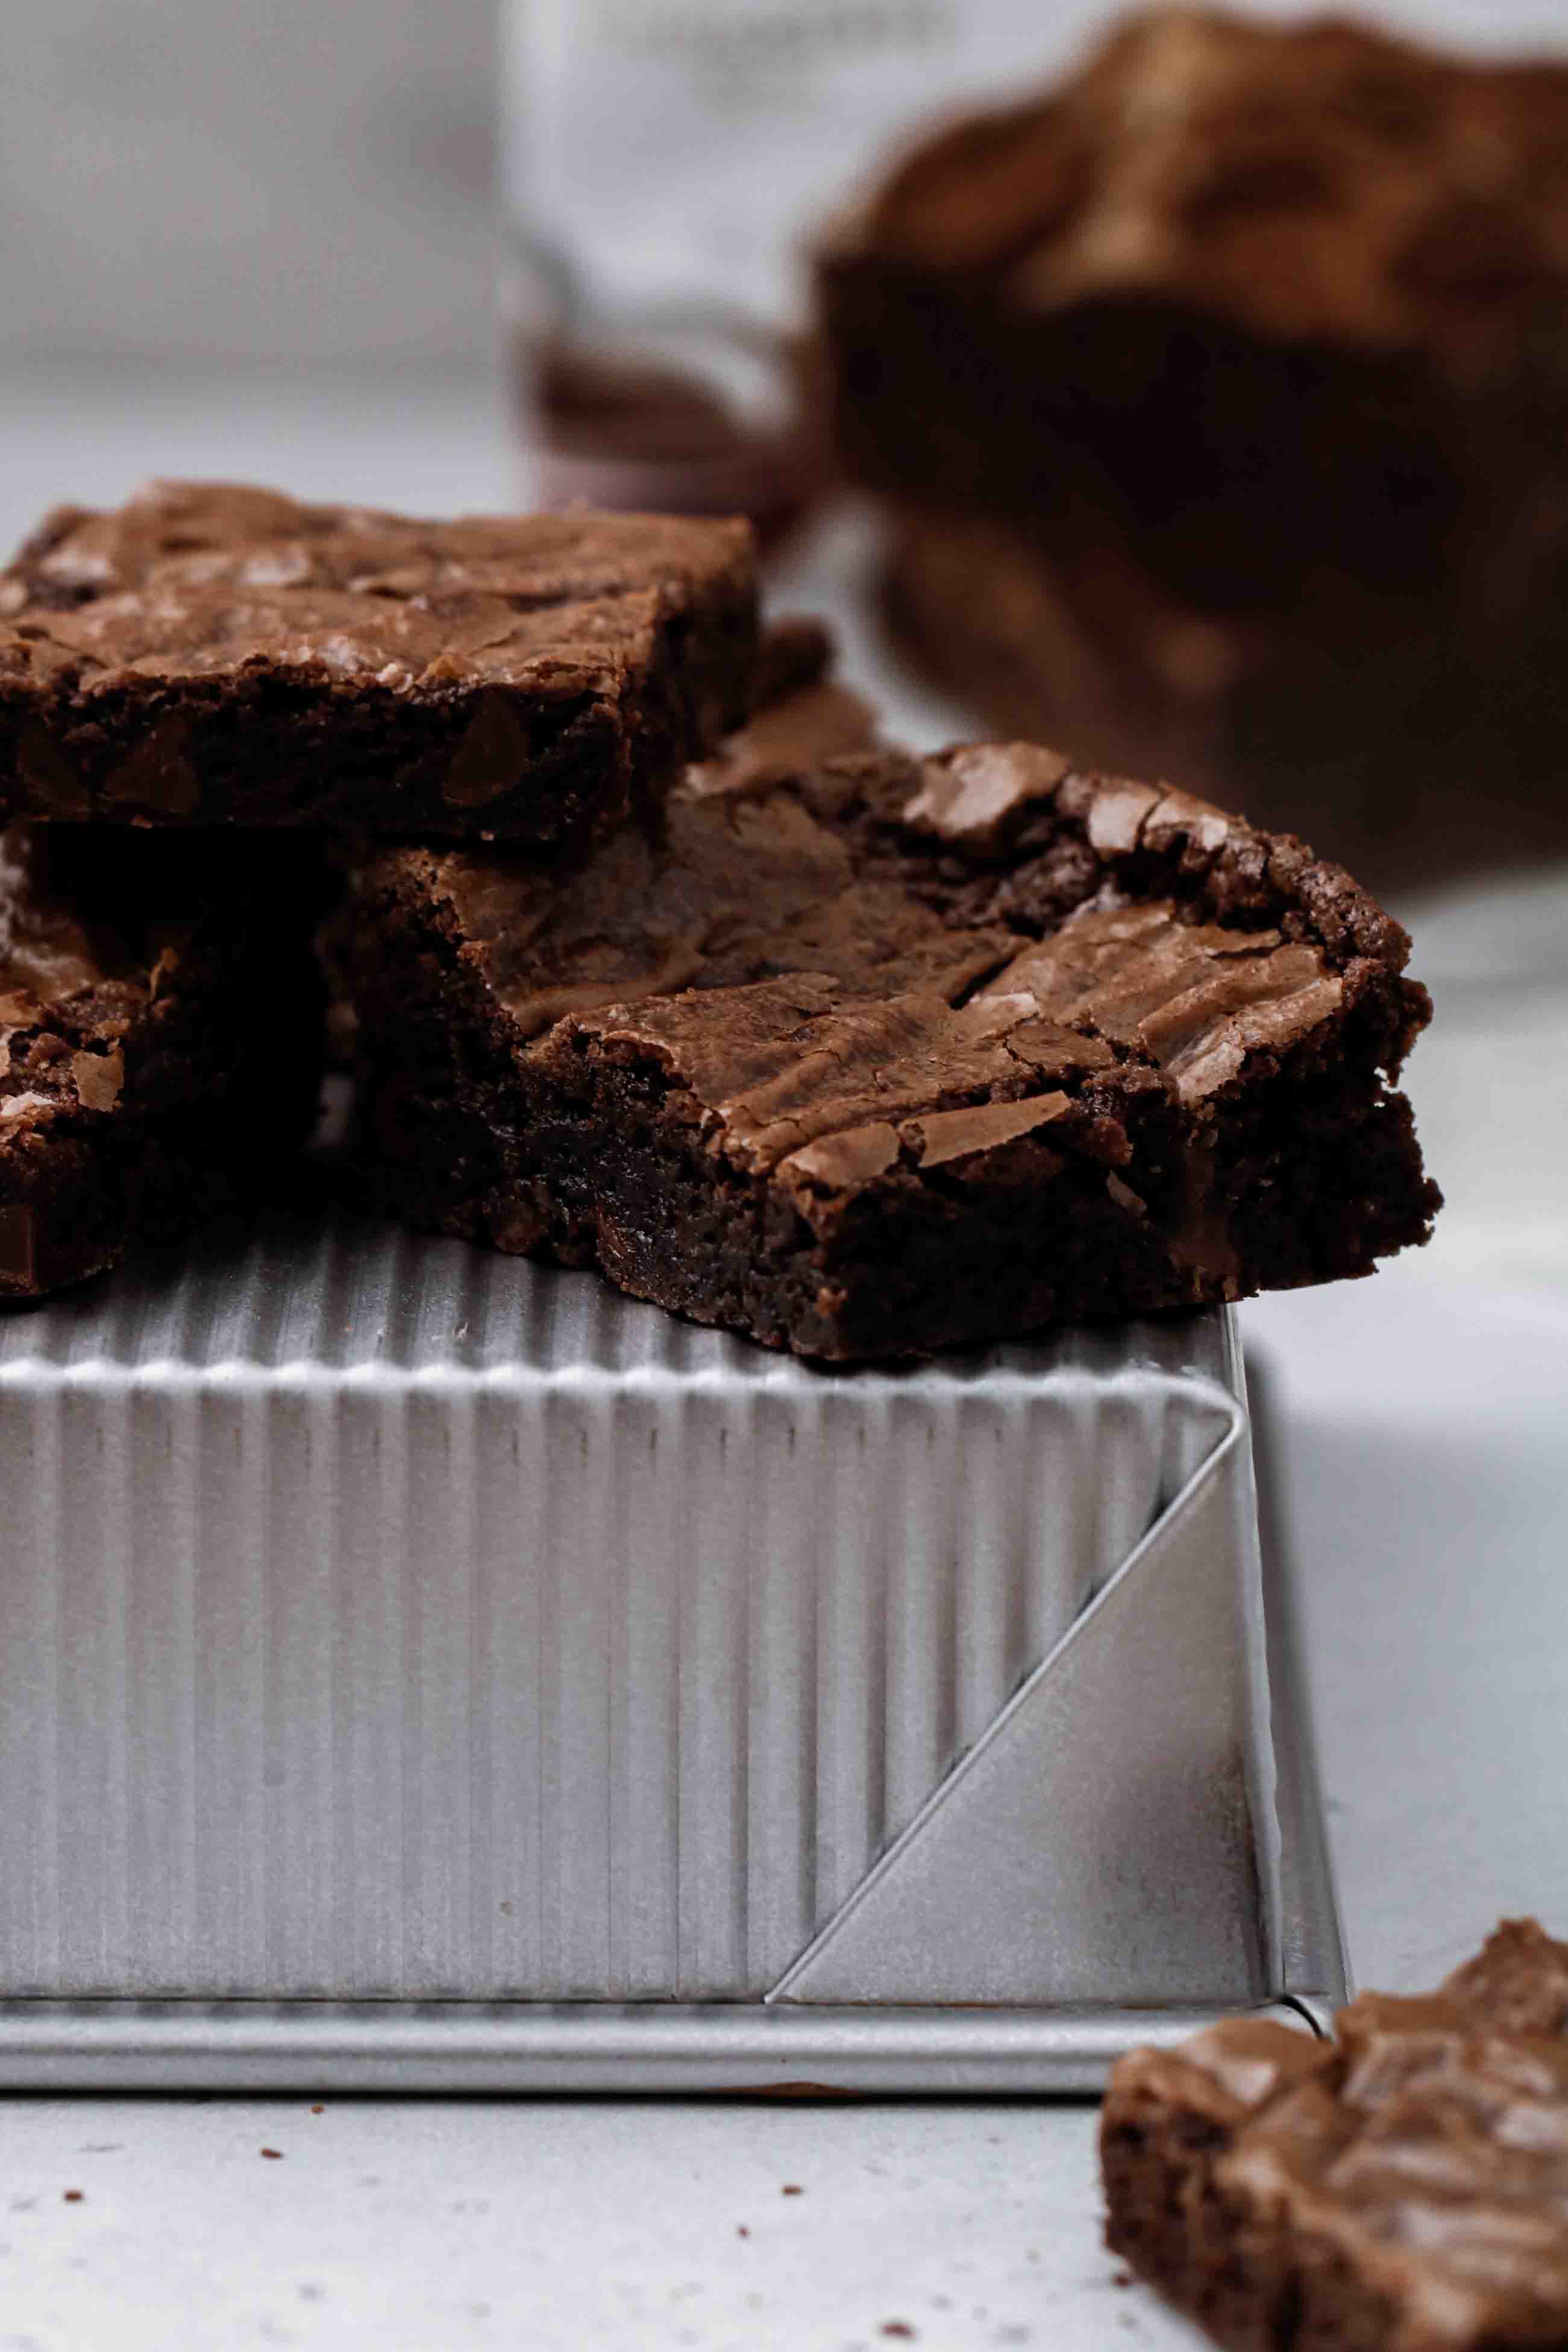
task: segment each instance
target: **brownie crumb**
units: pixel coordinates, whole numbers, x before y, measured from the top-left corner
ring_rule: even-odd
[[[1331,2042],[1260,2018],[1228,2020],[1170,2051],[1133,2050],[1113,2070],[1101,2117],[1100,2148],[1111,2250],[1227,2347],[1289,2342],[1330,2352],[1420,2343],[1423,2352],[1513,2352],[1568,2345],[1568,1944],[1554,1943],[1534,1921],[1509,1921],[1432,1995],[1413,2000],[1365,1993],[1337,2014]]]

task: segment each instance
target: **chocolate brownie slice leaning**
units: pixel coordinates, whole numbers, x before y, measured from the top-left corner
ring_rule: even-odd
[[[388,835],[500,836],[554,845],[613,826],[637,800],[651,801],[744,715],[755,630],[752,547],[745,524],[584,513],[426,522],[353,508],[306,505],[261,488],[156,482],[112,513],[63,507],[47,519],[0,579],[0,814],[173,824],[332,824]]]
[[[772,622],[760,640],[752,671],[748,716],[709,760],[688,768],[683,789],[693,797],[726,791],[798,771],[802,764],[872,744],[879,733],[875,714],[868,701],[832,677],[837,651],[829,630],[813,618],[792,616]],[[318,932],[317,945],[328,989],[329,1059],[333,1069],[346,1070],[353,1066],[357,1019],[354,1003],[354,919],[351,876],[353,860],[345,858],[342,883]]]
[[[73,827],[14,827],[0,836],[0,1299],[33,1298],[114,1264],[134,1240],[170,1240],[210,1216],[256,1199],[306,1139],[316,1112],[321,1068],[321,989],[309,942],[321,896],[314,856],[237,837],[166,839]]]
[[[1427,1999],[1364,1995],[1338,2015],[1332,2044],[1260,2021],[1235,2021],[1206,2031],[1175,2052],[1133,2051],[1113,2070],[1100,2129],[1110,2245],[1220,2341],[1243,2352],[1301,2345],[1363,2352],[1488,2352],[1568,2344],[1568,1949],[1526,1921],[1504,1923],[1482,1952]]]
[[[1184,1307],[1369,1270],[1382,1255],[1425,1238],[1439,1196],[1423,1174],[1408,1105],[1388,1084],[1430,1011],[1425,992],[1404,977],[1406,935],[1340,870],[1178,793],[1077,773],[1059,754],[1023,745],[962,749],[925,761],[876,750],[724,791],[678,794],[660,838],[626,828],[571,878],[521,856],[415,850],[383,855],[362,878],[364,1178],[375,1202],[411,1222],[603,1270],[633,1294],[820,1359],[887,1359],[1085,1318]]]

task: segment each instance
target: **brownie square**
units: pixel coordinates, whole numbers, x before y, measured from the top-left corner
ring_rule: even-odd
[[[153,824],[349,826],[381,835],[492,835],[554,845],[604,830],[663,789],[743,715],[754,644],[754,583],[749,528],[743,523],[575,513],[426,522],[235,486],[159,482],[110,513],[63,507],[47,517],[0,580],[0,814]]]
[[[321,1073],[321,987],[310,944],[322,885],[310,846],[198,835],[173,840],[75,827],[14,827],[0,836],[0,1299],[34,1298],[114,1264],[135,1241],[167,1241],[276,1187],[315,1120]]]
[[[1405,971],[1408,940],[1344,873],[1181,793],[1078,773],[1060,754],[1018,745],[965,748],[924,761],[879,748],[722,784],[722,763],[682,787],[658,835],[628,827],[569,877],[538,858],[422,849],[384,854],[361,877],[363,1170],[372,1201],[409,1222],[602,1270],[634,1295],[826,1360],[890,1359],[1074,1319],[1186,1307],[1353,1273],[1426,1234],[1439,1196],[1423,1174],[1408,1105],[1388,1084],[1430,1009]]]
[[[1331,2044],[1261,2020],[1226,2021],[1173,2052],[1133,2051],[1112,2072],[1100,2129],[1110,2244],[1175,2304],[1236,2352],[1308,2345],[1333,2352],[1488,2352],[1568,2344],[1568,1953],[1532,1921],[1512,1921],[1429,1999],[1364,1995],[1340,2014]]]
[[[1341,583],[1423,604],[1454,562],[1491,607],[1548,583],[1563,559],[1561,430],[1568,383],[1561,322],[1568,280],[1568,64],[1464,58],[1340,20],[1275,26],[1218,9],[1152,7],[1121,23],[1070,76],[1021,100],[951,119],[911,145],[820,242],[816,278],[832,425],[841,462],[858,480],[943,509],[1049,521],[1063,499],[1082,498],[1135,533],[1145,560],[1180,603],[1313,607],[1330,625]]]
[[[1083,761],[1165,776],[1268,824],[1296,824],[1375,887],[1559,853],[1568,835],[1568,61],[1466,58],[1331,17],[1280,26],[1223,9],[1152,7],[1124,19],[1063,79],[1019,100],[951,118],[916,136],[819,242],[813,386],[840,470],[880,499],[894,532],[887,604],[902,648],[925,679],[956,689],[984,727],[1070,742]]]

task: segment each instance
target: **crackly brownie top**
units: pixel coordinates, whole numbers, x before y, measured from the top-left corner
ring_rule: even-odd
[[[830,631],[815,617],[793,615],[773,621],[759,640],[752,673],[748,721],[725,738],[713,756],[689,767],[683,788],[688,797],[701,797],[798,773],[830,757],[871,746],[880,732],[871,704],[832,675],[837,651]]]
[[[1560,323],[1568,276],[1568,64],[1465,62],[1333,17],[1278,27],[1219,11],[1181,7],[1152,11],[1118,29],[1071,79],[1033,102],[965,118],[909,153],[840,238],[845,247],[984,281],[999,305],[1027,314],[1096,297],[1168,296],[1284,335],[1390,347],[1430,345],[1468,370],[1543,326],[1562,360]]]
[[[1373,982],[1399,989],[1406,937],[1345,875],[1182,793],[1077,773],[1058,753],[1016,744],[962,748],[924,761],[878,749],[715,791],[709,776],[676,794],[661,841],[626,830],[570,880],[509,854],[396,853],[378,862],[370,887],[433,918],[480,976],[522,1051],[547,1052],[590,1034],[608,1051],[662,1060],[736,1160],[827,1190],[858,1189],[905,1157],[925,1166],[1016,1139],[1063,1117],[1084,1079],[1112,1075],[1122,1087],[1161,1087],[1197,1108],[1239,1076],[1252,1055],[1279,1056],[1333,1021]],[[1426,1019],[1424,992],[1408,989],[1394,1057]]]
[[[1568,1950],[1531,1921],[1505,1923],[1480,1956],[1421,2000],[1364,1994],[1338,2016],[1333,2046],[1248,2021],[1223,2023],[1172,2053],[1137,2052],[1119,2067],[1113,2096],[1170,2103],[1223,2127],[1230,2142],[1215,2167],[1218,2195],[1241,2198],[1335,2250],[1394,2297],[1405,2315],[1393,2342],[1562,2341],[1568,2324]]]
[[[751,568],[750,536],[745,524],[645,516],[576,513],[426,522],[354,507],[304,504],[269,490],[226,484],[154,482],[112,512],[65,507],[49,515],[0,579],[0,686],[68,684],[89,694],[130,682],[215,679],[264,668],[340,687],[371,686],[414,697],[501,686],[563,700],[637,675],[652,662],[658,622],[707,588],[725,584],[743,594]]]

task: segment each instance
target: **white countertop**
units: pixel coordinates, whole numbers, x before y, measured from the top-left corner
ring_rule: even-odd
[[[1140,2288],[1121,2288],[1099,2243],[1093,2108],[1081,2103],[899,2104],[402,2101],[40,2099],[0,2100],[0,2352],[290,2344],[352,2352],[466,2352],[478,2346],[852,2347],[913,2339],[937,2352],[1195,2341]],[[1568,1543],[1568,1222],[1561,1209],[1568,1155],[1568,876],[1415,909],[1418,971],[1435,982],[1439,1016],[1410,1074],[1430,1160],[1451,1201],[1431,1249],[1363,1284],[1259,1302],[1245,1313],[1287,1403],[1288,1487],[1334,1857],[1360,1980],[1414,1990],[1453,1963],[1503,1911],[1534,1910],[1568,1933],[1568,1612],[1563,1569]],[[498,402],[473,388],[0,380],[0,540],[14,541],[49,499],[115,499],[146,472],[231,473],[427,511],[514,504],[523,478]],[[833,541],[798,568],[790,595],[836,604],[851,543]],[[903,698],[899,724],[940,734],[941,708]],[[858,674],[881,680],[871,649],[855,649]]]

